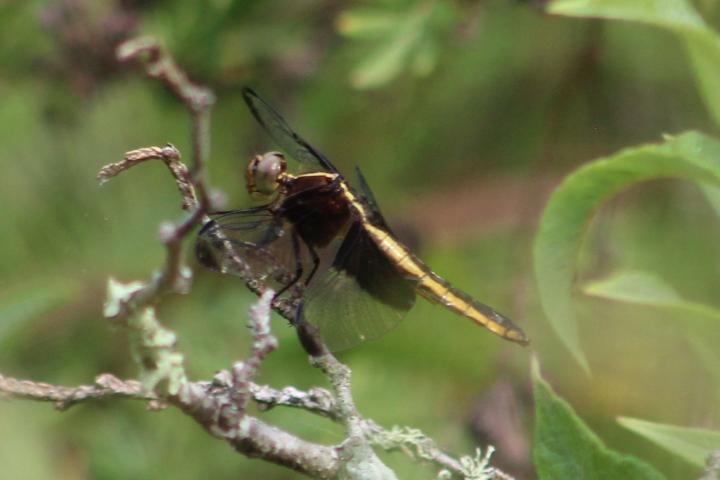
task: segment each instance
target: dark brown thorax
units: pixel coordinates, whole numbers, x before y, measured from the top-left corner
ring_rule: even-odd
[[[351,217],[351,213],[348,200],[344,194],[339,178],[335,175],[321,173],[296,176],[287,176],[282,182],[285,194],[277,208],[278,213],[294,225],[298,233],[306,243],[315,247],[322,247],[326,245],[344,231]]]

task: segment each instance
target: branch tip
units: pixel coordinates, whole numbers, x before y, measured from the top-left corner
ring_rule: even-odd
[[[120,282],[111,277],[108,280],[106,292],[106,299],[103,310],[103,316],[108,319],[112,320],[117,318],[125,312],[126,306],[138,292],[147,286],[143,282],[137,281],[126,283]]]

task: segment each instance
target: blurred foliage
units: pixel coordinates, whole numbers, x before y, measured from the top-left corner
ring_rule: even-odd
[[[417,76],[429,75],[435,67],[437,61],[439,37],[443,31],[450,30],[455,12],[449,4],[432,0],[412,5],[410,9],[406,6],[395,13],[386,5],[381,8],[357,8],[343,12],[338,18],[338,31],[349,38],[371,42],[377,47],[368,51],[351,73],[351,82],[353,86],[363,89],[381,87],[397,77],[403,69],[408,69]]]
[[[714,30],[710,28],[700,14],[689,0],[680,0],[669,2],[662,0],[651,0],[644,2],[628,2],[624,0],[593,0],[580,2],[576,0],[554,0],[547,10],[552,13],[583,17],[597,17],[646,23],[664,29],[677,35],[686,49],[694,71],[698,85],[705,101],[705,105],[713,116],[716,124],[720,124],[720,71],[717,60],[720,55],[720,38]]]
[[[553,194],[543,214],[534,247],[535,266],[540,297],[549,320],[577,361],[588,371],[589,366],[580,345],[572,305],[571,292],[575,271],[574,261],[581,243],[586,225],[595,210],[610,197],[635,184],[659,177],[687,179],[700,185],[711,184],[720,184],[720,142],[700,134],[689,132],[676,137],[668,138],[661,144],[646,145],[624,150],[612,156],[594,161],[584,166],[566,178]]]
[[[571,292],[574,281],[577,255],[585,227],[600,204],[621,190],[652,178],[665,177],[690,179],[694,181],[716,212],[720,195],[720,142],[693,131],[674,137],[667,137],[662,144],[643,146],[624,150],[612,156],[587,164],[566,178],[553,194],[541,219],[540,228],[534,244],[534,259],[541,303],[553,327],[575,358],[586,371],[590,368],[579,340]],[[720,83],[720,71],[716,67],[720,54],[720,36],[708,27],[690,3],[680,1],[671,3],[653,0],[641,5],[610,0],[583,2],[558,0],[548,9],[553,12],[570,15],[639,21],[665,28],[676,33],[684,43],[695,68],[696,79],[708,109],[717,120],[718,99],[716,88]],[[590,284],[584,291],[601,297],[668,308],[676,312],[679,320],[699,314],[716,322],[720,316],[715,308],[702,304],[688,302],[656,275],[636,272],[619,272],[607,280]],[[678,427],[626,418],[620,424],[701,468],[720,449],[720,432]],[[717,358],[703,353],[704,366],[718,376]],[[686,328],[690,338],[696,334],[693,328]],[[699,347],[699,352],[707,352],[706,347]],[[697,339],[696,347],[703,344]]]
[[[656,443],[672,454],[680,456],[699,467],[704,467],[708,462],[708,452],[715,452],[720,441],[720,432],[694,428],[686,428],[649,422],[631,418],[622,417],[617,420],[623,426]]]
[[[704,316],[720,320],[720,310],[711,307],[686,300],[671,286],[665,283],[662,279],[651,273],[639,271],[619,271],[607,278],[585,284],[583,288],[584,293],[597,297],[640,304],[656,307],[675,309],[680,314],[695,316]]]
[[[239,86],[249,83],[280,108],[296,128],[346,172],[360,164],[391,224],[419,239],[419,255],[454,284],[507,313],[528,331],[547,377],[609,448],[644,459],[670,478],[697,478],[699,470],[616,424],[618,414],[717,431],[720,427],[717,321],[688,318],[685,312],[578,295],[573,299],[583,351],[593,369],[591,378],[573,364],[543,317],[532,276],[531,241],[551,185],[584,162],[686,130],[716,132],[715,43],[711,29],[720,26],[720,6],[715,0],[697,0],[695,13],[663,20],[634,23],[566,18],[544,14],[540,2],[509,0],[439,2],[374,0],[349,4],[327,0],[203,0],[29,1],[0,4],[0,157],[3,161],[0,196],[5,227],[0,230],[0,372],[18,377],[70,384],[88,383],[100,371],[128,377],[135,375],[125,340],[102,324],[100,312],[107,277],[144,278],[164,259],[156,234],[160,221],[180,217],[178,193],[161,165],[144,165],[99,188],[94,178],[99,168],[134,148],[173,142],[188,156],[188,117],[163,88],[111,60],[116,42],[139,33],[160,36],[194,78],[214,88],[220,98],[213,117],[213,154],[209,178],[226,194],[228,208],[248,205],[241,179],[246,157],[270,146],[240,101]],[[442,309],[421,302],[395,332],[341,355],[354,370],[354,392],[361,412],[385,425],[409,425],[422,429],[449,451],[469,454],[477,445],[512,443],[506,428],[493,429],[471,414],[499,380],[511,379],[529,433],[528,352],[498,339]],[[46,406],[6,401],[0,405],[0,461],[11,478],[296,478],[285,469],[241,457],[175,412],[146,413],[143,405],[118,402],[83,405],[59,415]],[[717,308],[720,227],[714,203],[688,183],[654,180],[608,200],[587,227],[577,266],[582,279],[603,278],[617,269],[652,272],[687,300]],[[252,297],[237,280],[198,270],[191,296],[168,298],[158,314],[178,334],[191,374],[205,379],[246,352],[245,312]],[[260,382],[304,388],[324,382],[309,365],[291,330],[280,320],[274,325],[282,346],[264,365]],[[262,416],[313,441],[338,442],[342,428],[321,419],[278,408]],[[652,5],[656,2],[567,1],[551,5],[565,14],[575,5],[614,7],[598,16],[617,18],[628,5]],[[394,453],[383,456],[402,478],[432,478],[430,471]],[[493,462],[521,479],[535,474],[497,449]]]
[[[533,454],[539,479],[567,479],[574,478],[593,479],[620,478],[628,480],[658,480],[665,478],[649,465],[634,458],[609,449],[602,442],[582,421],[562,398],[558,397],[547,382],[540,377],[539,364],[535,360],[532,367],[533,385],[536,412],[534,438],[535,449]]]

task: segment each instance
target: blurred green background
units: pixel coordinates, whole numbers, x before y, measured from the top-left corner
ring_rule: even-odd
[[[533,339],[529,350],[503,341],[445,310],[421,301],[396,331],[339,356],[354,369],[354,393],[361,412],[385,426],[406,425],[420,428],[448,451],[465,454],[489,443],[497,446],[496,464],[520,478],[534,478],[528,455],[532,416],[528,374],[530,353],[537,352],[547,378],[610,447],[645,458],[671,478],[691,478],[699,473],[616,425],[614,417],[624,415],[687,426],[720,427],[720,382],[698,357],[695,340],[720,341],[716,328],[707,320],[578,296],[581,335],[594,375],[586,376],[550,330],[539,307],[532,269],[531,244],[542,207],[553,187],[571,170],[594,158],[691,128],[714,133],[680,44],[668,33],[635,24],[560,18],[544,14],[540,1],[459,1],[206,0],[188,3],[178,0],[4,2],[0,8],[0,212],[0,373],[11,376],[71,385],[90,382],[99,372],[135,376],[124,335],[112,331],[100,317],[106,278],[143,279],[165,258],[157,236],[159,221],[181,218],[175,186],[161,164],[144,164],[100,188],[94,176],[102,165],[119,160],[126,150],[172,142],[189,158],[189,119],[182,106],[158,84],[112,59],[118,41],[142,33],[160,37],[194,80],[212,87],[219,97],[213,114],[210,180],[235,209],[249,204],[242,177],[247,157],[271,146],[252,120],[239,95],[241,85],[252,85],[286,115],[292,125],[347,173],[360,164],[389,222],[418,240],[417,253],[443,277],[513,318]],[[293,472],[236,454],[174,409],[149,414],[140,402],[109,401],[83,405],[59,414],[46,405],[15,401],[0,403],[0,457],[4,478],[46,479],[115,478],[297,478]],[[717,305],[720,228],[713,212],[692,184],[660,179],[638,186],[612,200],[591,223],[581,261],[583,278],[598,278],[618,267],[657,271],[690,300]],[[247,353],[246,310],[253,299],[240,280],[197,269],[192,294],[167,298],[160,308],[161,319],[177,333],[193,378],[206,378]],[[325,385],[323,377],[311,367],[286,322],[279,317],[273,325],[282,347],[265,362],[259,381],[279,387]],[[277,408],[261,417],[312,440],[333,444],[343,439],[341,427],[312,416]],[[401,478],[434,478],[432,471],[397,453],[382,455]],[[695,2],[710,23],[720,24],[720,9],[713,0]]]

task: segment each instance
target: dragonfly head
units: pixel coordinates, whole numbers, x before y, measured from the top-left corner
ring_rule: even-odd
[[[270,195],[276,192],[279,186],[280,177],[286,172],[286,161],[283,154],[279,152],[273,151],[261,155],[257,155],[249,162],[246,173],[246,180],[248,192],[254,194]]]

